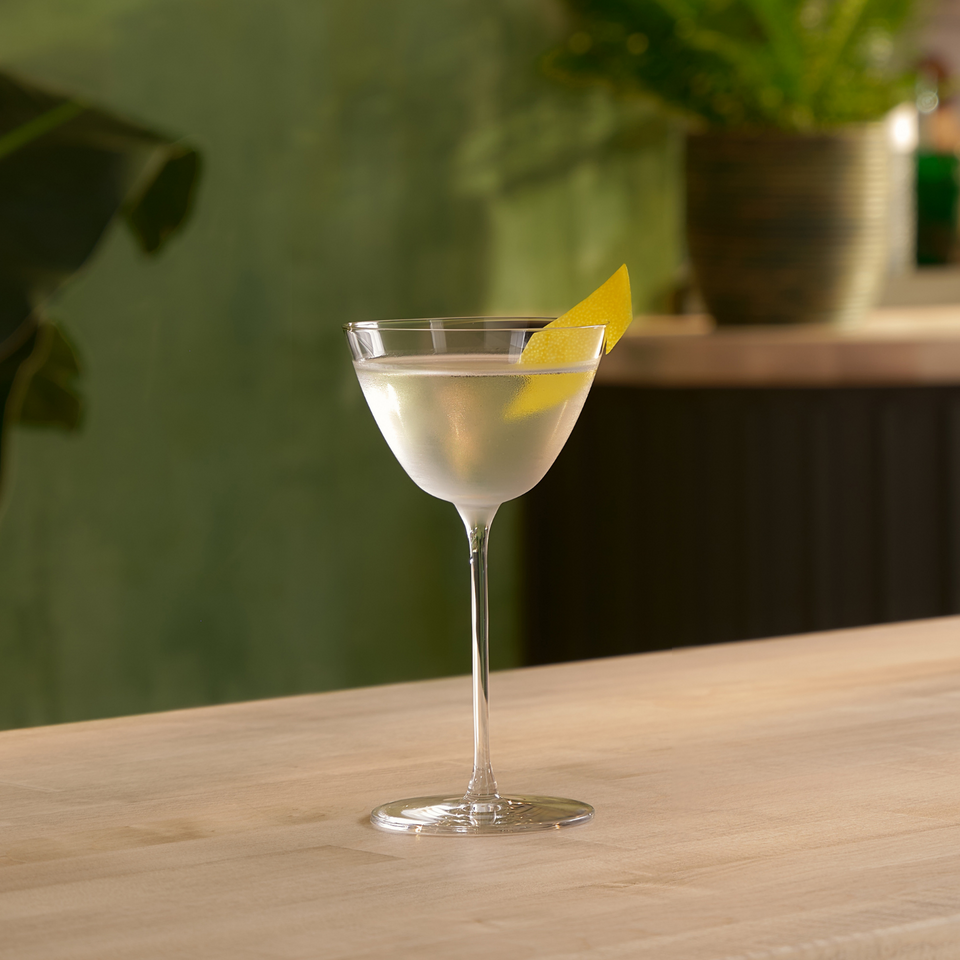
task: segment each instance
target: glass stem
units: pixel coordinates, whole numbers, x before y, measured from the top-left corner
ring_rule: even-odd
[[[470,549],[472,616],[472,663],[474,730],[474,762],[473,773],[464,800],[471,803],[484,803],[499,797],[490,759],[488,720],[489,680],[487,549],[491,524],[499,505],[491,507],[457,508],[466,528]]]

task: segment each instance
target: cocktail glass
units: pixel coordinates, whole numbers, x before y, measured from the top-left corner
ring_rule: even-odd
[[[409,476],[427,493],[454,504],[464,522],[469,542],[472,577],[474,756],[473,774],[465,794],[414,798],[386,803],[371,812],[372,823],[383,830],[427,834],[493,834],[545,829],[585,822],[594,815],[591,805],[563,798],[500,795],[491,765],[488,729],[489,664],[488,655],[487,548],[492,519],[503,502],[520,496],[538,483],[555,460],[573,428],[591,386],[603,346],[605,325],[545,329],[550,318],[451,318],[352,323],[344,327],[362,391],[386,441]],[[536,349],[523,352],[533,336],[538,338]]]

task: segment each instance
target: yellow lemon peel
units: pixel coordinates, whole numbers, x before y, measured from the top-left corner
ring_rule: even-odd
[[[633,320],[629,275],[626,265],[622,265],[608,280],[581,302],[532,336],[521,355],[521,363],[554,364],[590,358],[592,338],[582,336],[578,340],[573,333],[559,336],[551,333],[559,328],[573,328],[606,323],[606,354],[611,351]],[[575,352],[579,345],[580,353]]]
[[[596,332],[576,328],[605,324],[606,353],[620,340],[633,318],[628,268],[624,264],[601,286],[577,305],[533,335],[523,349],[519,363],[525,365],[558,367],[595,357]],[[507,419],[514,419],[547,409],[570,398],[580,391],[591,374],[570,372],[534,376],[529,379],[506,411]]]

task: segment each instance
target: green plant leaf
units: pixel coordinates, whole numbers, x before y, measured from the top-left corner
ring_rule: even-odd
[[[849,123],[877,120],[908,93],[909,77],[897,64],[896,55],[881,63],[869,55],[871,36],[889,45],[910,19],[914,0],[564,0],[572,15],[571,40],[543,57],[543,70],[558,80],[601,83],[625,94],[643,93],[658,100],[669,109],[712,127],[797,130],[826,129]]]
[[[183,149],[179,153],[174,146],[156,177],[148,183],[143,193],[125,206],[124,213],[126,220],[144,252],[150,254],[158,252],[169,236],[177,230],[187,217],[192,207],[201,168],[200,155],[193,149]]]
[[[869,6],[870,0],[837,0],[832,12],[827,33],[814,56],[807,73],[807,86],[810,97],[815,97],[824,86],[856,34],[856,29]]]
[[[19,421],[22,404],[34,373],[42,363],[42,358],[36,354],[40,322],[34,317],[31,322],[23,324],[16,342],[9,343],[7,354],[0,356],[0,421],[0,489],[5,487],[10,471],[8,450],[11,427]]]
[[[801,95],[803,86],[805,52],[794,25],[791,7],[781,0],[747,0],[747,4],[762,25],[768,41],[773,61],[780,67],[777,71],[781,84],[787,88],[788,95],[797,96]]]
[[[12,153],[71,119],[86,109],[78,102],[70,100],[56,106],[35,118],[11,130],[0,138],[0,159]]]
[[[33,360],[35,367],[20,405],[18,423],[38,427],[55,427],[69,432],[76,431],[81,425],[82,401],[75,385],[82,371],[75,348],[58,325],[46,320],[40,324],[37,334]]]
[[[138,124],[0,72],[0,399],[4,411],[0,441],[0,479],[8,456],[8,430],[15,422],[77,429],[82,408],[73,386],[80,369],[74,352],[57,327],[43,321],[42,308],[51,295],[83,268],[113,219],[122,213],[142,251],[156,254],[190,215],[200,171],[199,155],[193,149]]]

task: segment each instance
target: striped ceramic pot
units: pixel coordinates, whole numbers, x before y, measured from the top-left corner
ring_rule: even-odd
[[[885,269],[889,179],[889,153],[883,124],[865,124],[828,132],[800,135],[766,131],[692,134],[688,137],[686,161],[687,237],[691,263],[704,300],[719,325],[853,322],[871,307],[879,293]]]

